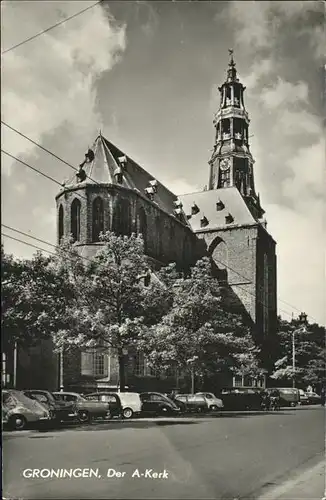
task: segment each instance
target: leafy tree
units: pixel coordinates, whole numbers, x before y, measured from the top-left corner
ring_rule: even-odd
[[[62,328],[65,317],[66,302],[71,297],[71,293],[62,274],[54,272],[52,258],[44,256],[40,253],[36,253],[31,260],[19,260],[10,255],[5,254],[2,247],[1,269],[2,291],[1,299],[2,313],[1,320],[3,344],[13,344],[17,342],[22,346],[31,346],[41,339],[50,338],[58,329]]]
[[[325,357],[325,328],[315,324],[300,325],[299,321],[288,322],[279,318],[278,325],[278,330],[276,339],[275,366],[272,378],[289,384],[294,379],[297,386],[303,387],[311,385],[319,387],[325,379],[326,368]],[[293,373],[292,360],[292,339],[294,334],[295,344],[295,373]]]
[[[186,277],[178,277],[174,269],[163,269],[160,276],[163,282],[167,283],[173,294],[172,306],[158,324],[141,332],[141,345],[150,366],[159,371],[174,367],[185,372],[194,372],[199,375],[216,372],[228,369],[236,373],[259,375],[261,371],[258,366],[257,355],[258,351],[254,344],[249,331],[243,324],[241,317],[228,312],[223,304],[223,298],[217,280],[212,276],[210,259],[205,258],[197,262]]]
[[[67,308],[66,315],[70,318],[69,325],[57,332],[54,338],[57,348],[73,346],[84,348],[93,348],[114,349],[118,355],[120,389],[125,390],[125,351],[132,347],[137,348],[138,334],[145,325],[151,325],[160,319],[168,305],[169,293],[155,280],[150,280],[147,287],[143,285],[150,273],[147,259],[144,254],[142,237],[130,236],[132,237],[117,236],[109,231],[100,237],[104,245],[94,257],[86,260],[78,256],[76,249],[65,241],[59,250],[56,265],[57,271],[65,274],[74,291],[74,299]],[[67,252],[74,257],[67,260]]]

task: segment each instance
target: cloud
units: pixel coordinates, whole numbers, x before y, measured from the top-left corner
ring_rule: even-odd
[[[101,74],[113,68],[126,46],[125,26],[118,26],[99,5],[92,9],[31,41],[3,55],[2,66],[2,119],[38,142],[47,134],[54,135],[58,129],[64,125],[74,129],[74,137],[85,140],[96,133],[101,126],[101,116],[97,108],[96,83]],[[3,50],[10,46],[87,7],[92,2],[30,2],[2,2]],[[13,154],[30,154],[35,147],[3,126],[2,133],[2,147]],[[6,163],[5,173],[11,173],[11,164]]]
[[[293,28],[296,38],[308,38],[308,43],[313,50],[312,55],[318,59],[324,54],[325,39],[324,26],[324,7],[323,2],[306,0],[304,1],[245,1],[235,0],[227,3],[226,14],[231,21],[234,27],[235,39],[237,45],[244,45],[255,53],[259,50],[269,49],[271,44],[281,43],[284,30],[289,22],[293,23]]]
[[[302,103],[302,102],[306,103],[308,100],[308,85],[304,82],[300,82],[293,84],[291,82],[285,81],[281,78],[278,78],[277,82],[271,87],[264,88],[261,93],[260,98],[264,105],[268,109],[274,109],[280,106],[288,106],[292,104]]]

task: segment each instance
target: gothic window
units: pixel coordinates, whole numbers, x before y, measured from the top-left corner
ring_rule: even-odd
[[[156,249],[157,257],[160,257],[162,254],[162,235],[161,224],[161,220],[159,216],[158,215],[155,219],[155,235],[157,244]]]
[[[92,210],[92,241],[95,242],[99,241],[99,239],[100,233],[104,231],[104,207],[102,198],[98,197],[93,201]]]
[[[226,243],[221,239],[217,238],[214,242],[212,247],[210,248],[210,252],[214,261],[219,269],[227,269],[228,265],[228,252]]]
[[[60,203],[58,218],[58,230],[59,244],[64,234],[64,212],[63,207]]]
[[[140,208],[137,215],[137,227],[136,231],[137,235],[142,235],[144,247],[144,252],[146,252],[147,248],[147,224],[146,215],[145,211],[143,207],[140,207]]]
[[[80,217],[81,205],[80,201],[76,198],[75,198],[72,203],[71,208],[71,231],[72,237],[74,242],[80,240]]]
[[[114,209],[113,220],[113,224],[114,232],[118,235],[130,235],[131,229],[131,209],[129,200],[118,198],[115,205]]]

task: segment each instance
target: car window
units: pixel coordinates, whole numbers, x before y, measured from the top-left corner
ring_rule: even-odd
[[[65,401],[69,402],[73,402],[77,400],[77,396],[68,394],[69,395],[65,395]]]
[[[5,404],[7,406],[15,406],[16,404],[15,398],[9,393],[2,393],[2,404]]]
[[[46,395],[38,393],[30,393],[33,398],[34,399],[42,403],[48,403],[48,397],[47,399]]]
[[[150,400],[152,401],[161,402],[166,400],[162,397],[162,396],[154,394],[153,393],[150,397]]]
[[[100,396],[100,401],[105,402],[115,403],[116,401],[116,397],[114,395],[110,395],[104,394]]]
[[[84,399],[95,401],[99,401],[99,395],[88,395],[84,397],[86,398]]]
[[[206,393],[205,396],[207,399],[213,399],[213,395],[209,393]]]

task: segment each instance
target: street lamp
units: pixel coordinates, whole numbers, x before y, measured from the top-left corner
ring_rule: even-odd
[[[296,364],[295,335],[300,332],[305,331],[307,322],[307,315],[303,312],[301,312],[299,316],[299,322],[301,326],[292,332],[292,387],[295,388],[295,376]]]
[[[198,360],[198,356],[193,356],[193,357],[187,360],[187,364],[191,366],[191,392],[192,396],[194,394],[195,386],[195,376],[194,365],[197,360]]]

